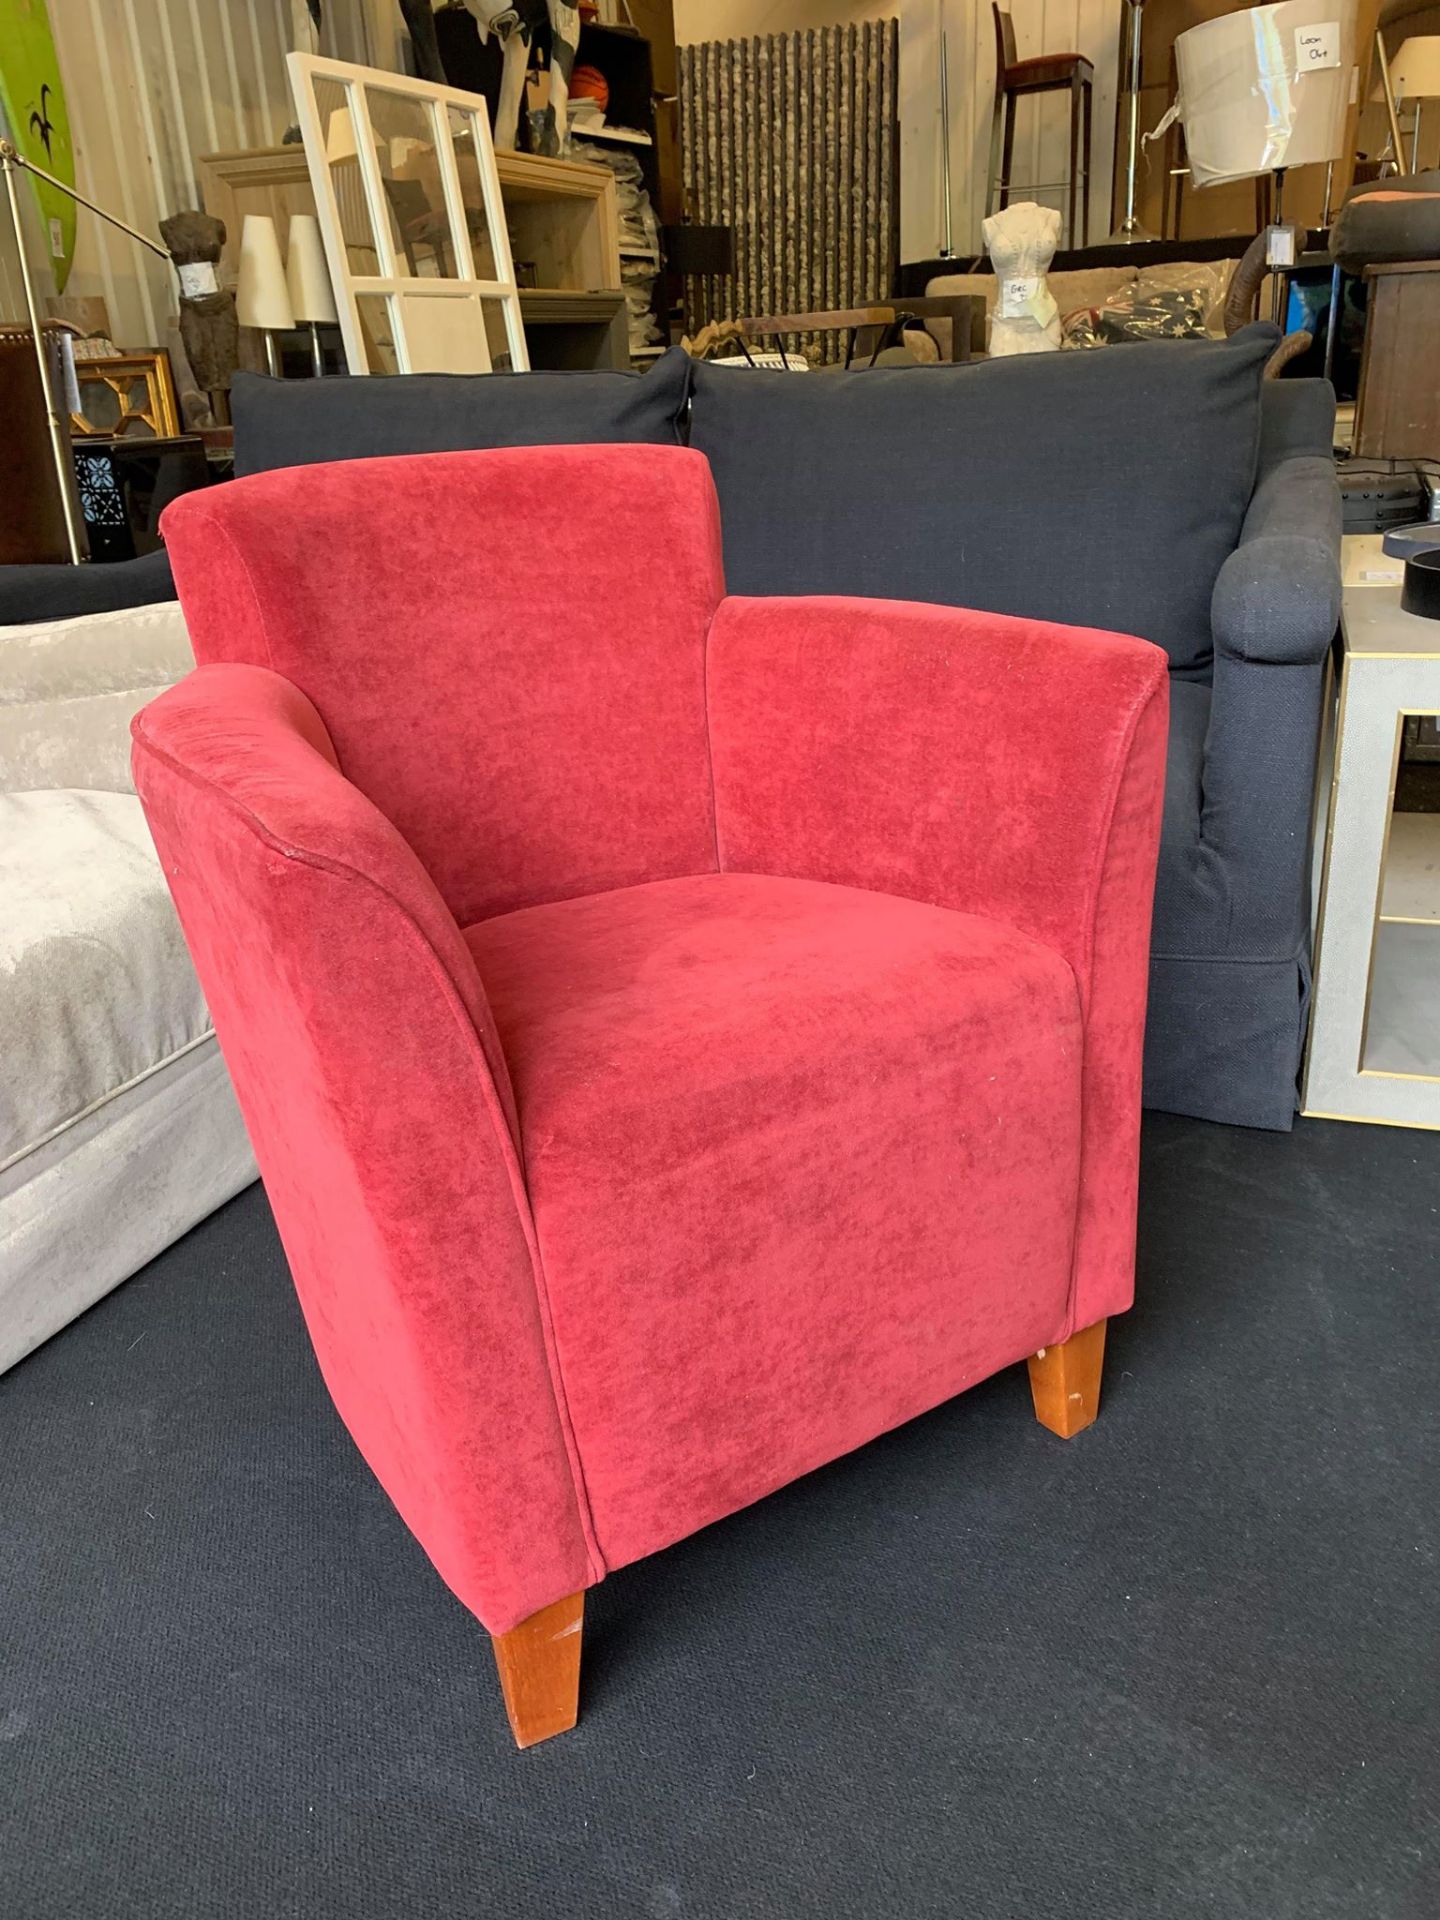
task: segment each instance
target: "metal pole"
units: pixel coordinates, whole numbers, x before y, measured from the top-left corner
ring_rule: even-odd
[[[312,357],[312,369],[315,377],[323,377],[325,373],[324,355],[318,323],[310,321]]]
[[[1110,243],[1147,241],[1155,238],[1140,223],[1136,214],[1136,197],[1139,148],[1139,99],[1141,80],[1142,29],[1141,25],[1143,0],[1126,0],[1126,16],[1130,32],[1128,136],[1126,175],[1125,212],[1119,225],[1108,238]]]
[[[48,184],[62,192],[148,248],[167,262],[171,258],[166,249],[118,217],[99,206],[76,188],[60,180],[21,154],[8,141],[0,141],[0,149],[5,151],[13,164],[25,168]]]
[[[1377,28],[1374,41],[1375,57],[1378,63],[1382,82],[1382,86],[1397,171],[1403,169],[1403,143],[1389,70],[1387,57],[1382,34]]]
[[[56,480],[59,487],[72,564],[80,564],[85,557],[75,496],[68,439],[55,404],[49,365],[35,297],[16,188],[17,156],[8,142],[0,141],[0,171],[4,172],[9,208],[32,337],[47,417]]]
[[[949,108],[948,99],[948,59],[947,36],[942,27],[939,48],[940,125],[942,176],[942,237],[939,258],[954,259],[953,245]]]
[[[1411,162],[1411,174],[1418,173],[1421,135],[1421,115],[1422,101],[1418,95],[1414,104],[1414,119]]]
[[[1139,125],[1139,95],[1141,75],[1141,39],[1139,6],[1130,0],[1131,52],[1126,202],[1125,227],[1127,231],[1134,229]]]

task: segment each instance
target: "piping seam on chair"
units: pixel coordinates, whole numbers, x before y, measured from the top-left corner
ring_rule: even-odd
[[[384,885],[349,865],[284,842],[250,809],[175,759],[147,734],[142,713],[138,723],[138,737],[148,752],[194,789],[211,796],[248,827],[267,846],[283,858],[333,876],[358,882],[393,906],[403,926],[415,937],[438,983],[447,1008],[485,1067],[479,1093],[506,1171],[516,1215],[529,1253],[537,1310],[557,1418],[572,1485],[591,1584],[605,1577],[608,1570],[596,1536],[580,1455],[561,1372],[540,1251],[517,1148],[504,1117],[489,1066],[475,1026],[446,967],[408,909]]]
[[[1087,1129],[1083,1088],[1089,1049],[1096,919],[1114,820],[1140,721],[1149,705],[1165,683],[1163,679],[1141,690],[1125,717],[1116,772],[1105,809],[1102,832],[1098,837],[1088,886],[1089,914],[1082,949],[1086,989],[1081,996],[1084,1027],[1082,1058],[1081,1180],[1076,1195],[1076,1222],[1063,1336],[1067,1341],[1075,1331],[1080,1243],[1080,1203],[1083,1184]],[[1077,973],[1077,990],[1081,983]]]
[[[725,871],[721,858],[718,801],[716,786],[715,749],[711,724],[710,689],[710,665],[711,643],[716,621],[729,596],[724,594],[713,610],[706,628],[703,654],[702,693],[710,787],[712,838],[717,875]]]
[[[207,506],[204,516],[213,537],[224,541],[236,561],[253,605],[267,656],[265,664],[271,671],[279,671],[275,666],[275,653],[266,617],[248,560],[230,531]]]

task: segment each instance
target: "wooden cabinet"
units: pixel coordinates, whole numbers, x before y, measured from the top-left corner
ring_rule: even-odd
[[[1440,260],[1369,266],[1364,273],[1368,288],[1368,312],[1357,405],[1355,451],[1359,457],[1382,459],[1440,459]]]

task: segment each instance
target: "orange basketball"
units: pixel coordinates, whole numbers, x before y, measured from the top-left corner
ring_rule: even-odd
[[[593,98],[604,111],[608,107],[609,85],[604,75],[591,65],[577,65],[571,74],[568,92],[572,98]]]

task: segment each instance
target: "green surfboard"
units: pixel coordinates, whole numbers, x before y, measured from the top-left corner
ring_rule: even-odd
[[[45,0],[0,0],[0,99],[11,140],[21,155],[72,186],[75,180],[74,159],[67,108]],[[70,196],[29,175],[39,206],[46,249],[59,293],[64,291],[74,254],[77,208]]]

